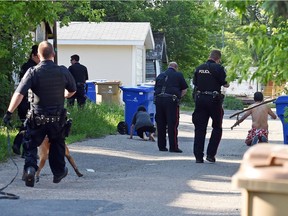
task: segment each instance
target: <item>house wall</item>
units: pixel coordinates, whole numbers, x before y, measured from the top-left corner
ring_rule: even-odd
[[[135,51],[135,47],[131,46],[123,46],[101,45],[64,45],[58,44],[58,65],[64,65],[69,67],[70,63],[70,56],[77,53],[80,57],[80,63],[86,66],[88,70],[89,76],[89,80],[101,79],[105,79],[109,81],[121,81],[123,85],[136,85],[136,80],[139,80],[139,74],[137,74],[141,72],[136,72],[135,65],[134,63],[137,62],[137,68],[141,69],[139,58],[137,55],[138,52]],[[143,65],[142,68],[143,71]]]
[[[258,91],[261,91],[261,85],[259,84],[255,81],[242,81],[242,82],[240,85],[237,80],[229,83],[230,84],[229,88],[223,88],[223,92],[224,91],[226,95],[238,96],[245,97],[253,97],[254,93]]]

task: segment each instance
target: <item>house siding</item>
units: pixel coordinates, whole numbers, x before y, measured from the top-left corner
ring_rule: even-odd
[[[129,75],[132,67],[132,46],[120,46],[98,45],[89,46],[87,45],[58,45],[58,61],[60,65],[64,65],[69,67],[70,63],[70,56],[77,53],[80,57],[80,63],[86,66],[88,70],[89,76],[89,80],[101,79],[105,79],[111,81],[121,81],[123,85],[132,84],[132,77]]]

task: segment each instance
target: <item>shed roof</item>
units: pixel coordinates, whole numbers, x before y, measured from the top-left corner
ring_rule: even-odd
[[[67,26],[61,28],[58,22],[57,24],[57,43],[62,45],[66,44],[89,45],[145,45],[147,49],[154,49],[154,41],[152,32],[151,27],[149,22],[102,22],[98,23],[94,22],[72,22]]]

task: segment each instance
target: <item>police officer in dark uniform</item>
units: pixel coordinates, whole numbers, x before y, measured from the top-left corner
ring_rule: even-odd
[[[19,130],[19,132],[16,136],[14,140],[12,148],[14,153],[16,154],[20,154],[20,150],[23,138],[23,136],[25,128],[23,124],[26,118],[27,113],[30,107],[30,104],[28,98],[28,92],[27,92],[19,105],[17,110],[19,119],[21,120],[22,124]],[[36,66],[39,62],[40,61],[38,55],[38,45],[33,45],[31,51],[30,56],[27,62],[22,65],[21,70],[19,76],[20,80],[20,82],[26,72],[30,67],[32,67]],[[24,147],[23,149],[22,155],[24,158]]]
[[[11,115],[18,106],[29,88],[33,93],[33,99],[31,103],[31,109],[27,118],[27,130],[25,136],[25,158],[24,173],[26,186],[34,187],[35,173],[38,168],[37,163],[37,148],[42,142],[46,135],[47,135],[51,144],[49,154],[49,165],[54,176],[53,181],[54,183],[58,183],[68,174],[68,170],[65,164],[65,137],[64,132],[66,120],[66,113],[64,107],[64,99],[70,97],[76,92],[76,83],[66,67],[62,66],[58,66],[53,62],[55,53],[54,52],[53,47],[48,41],[44,41],[39,44],[38,50],[38,54],[41,62],[35,67],[28,69],[14,93],[11,100],[8,110],[3,119],[5,124],[9,124],[11,119]]]
[[[75,54],[76,55],[72,55],[70,60],[72,65],[70,66],[69,66],[68,70],[70,71],[74,78],[77,86],[77,90],[75,94],[70,98],[68,100],[68,105],[73,106],[75,101],[76,98],[78,106],[83,107],[85,103],[86,99],[86,94],[85,96],[86,90],[86,80],[88,80],[88,73],[87,68],[83,65],[79,63],[80,58],[79,56]]]
[[[159,151],[169,151],[166,147],[166,128],[168,125],[169,149],[170,152],[182,153],[178,146],[178,136],[179,114],[179,102],[182,97],[186,94],[188,86],[184,78],[182,73],[177,72],[178,66],[176,62],[171,62],[169,65],[167,70],[159,75],[156,79],[154,98],[155,96],[156,113],[155,118],[157,125],[158,141],[158,145]]]
[[[21,70],[19,76],[20,80],[21,82],[21,80],[28,69],[37,65],[40,61],[38,55],[38,45],[33,45],[32,48],[29,60],[25,63],[22,65]],[[30,107],[28,99],[28,93],[27,93],[19,105],[17,111],[18,111],[18,115],[21,121],[23,121],[26,119],[27,111],[28,111]]]
[[[194,154],[196,159],[196,163],[203,163],[204,151],[204,147],[207,127],[210,116],[212,120],[212,131],[207,150],[206,160],[211,163],[215,163],[216,160],[215,157],[222,135],[222,123],[224,111],[223,112],[222,104],[224,96],[221,93],[221,86],[230,87],[226,80],[226,73],[224,69],[220,64],[221,56],[221,52],[218,50],[212,50],[210,54],[209,58],[207,62],[197,67],[194,73],[193,83],[195,87],[194,91],[195,97],[195,109],[192,115],[192,120],[195,126],[194,150]]]

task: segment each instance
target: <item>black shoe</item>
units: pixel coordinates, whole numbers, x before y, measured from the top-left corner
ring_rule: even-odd
[[[170,149],[169,152],[180,153],[184,152],[180,149],[177,149],[173,150],[175,149]]]
[[[204,163],[204,160],[202,159],[196,159],[196,163]]]
[[[211,163],[215,163],[216,161],[215,157],[208,156],[207,155],[206,160]]]
[[[69,168],[65,167],[64,172],[62,175],[58,176],[54,176],[53,179],[53,183],[59,183],[62,179],[66,177],[68,173],[68,169]]]
[[[25,173],[26,174],[25,179],[25,185],[29,187],[34,187],[35,179],[35,172],[36,172],[34,167],[28,167]]]
[[[169,150],[165,147],[166,148],[159,148],[159,151],[167,151]]]

